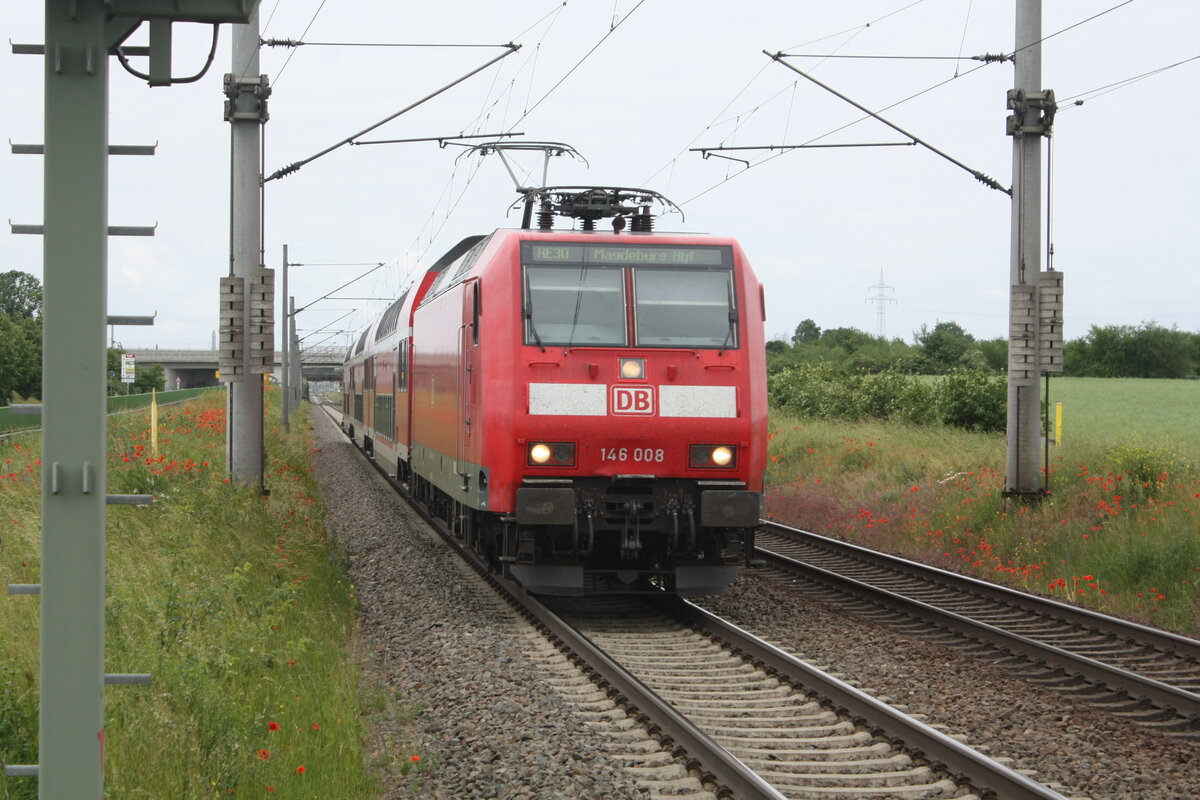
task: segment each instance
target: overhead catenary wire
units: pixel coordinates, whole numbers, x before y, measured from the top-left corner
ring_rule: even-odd
[[[264,183],[292,174],[302,167],[380,127],[436,97],[510,55],[520,49],[520,45],[510,43],[506,45],[507,51],[469,72],[459,78],[385,118],[305,159],[291,164],[278,170],[270,176],[263,179]]]
[[[645,0],[640,0],[623,18],[611,25],[609,29],[593,47],[588,50],[539,100],[526,110],[520,118],[513,123],[512,128],[522,122],[573,74],[593,53],[644,4]]]
[[[916,0],[913,2],[908,3],[897,9],[865,23],[844,30],[836,33],[826,35],[785,49],[794,49],[798,47],[803,47],[850,33],[859,33],[877,23],[903,12],[924,2],[924,0]]]
[[[1074,107],[1078,107],[1091,100],[1170,70],[1200,59],[1199,54],[1174,63],[1092,89],[1063,98],[1059,101],[1060,105],[1069,103],[1068,108],[1060,108],[1060,112]],[[1078,98],[1089,98],[1085,101]]]
[[[961,60],[964,47],[969,26],[971,13],[973,9],[973,0],[971,0],[968,4],[967,12],[964,21],[963,30],[960,39],[960,45],[958,55],[958,60]],[[955,75],[958,71],[956,66]]]
[[[320,301],[329,298],[331,295],[371,274],[384,266],[386,262],[376,262],[374,266],[370,269],[319,298],[301,307],[295,309],[294,314],[299,313]]]
[[[395,282],[395,294],[399,294],[403,285],[408,280],[412,270],[433,245],[434,241],[449,221],[449,217],[458,206],[478,171],[478,164],[471,171],[462,190],[456,198],[447,195],[454,182],[458,167],[455,166],[449,181],[422,228],[417,234],[413,242],[409,246],[407,253],[399,258],[389,262],[390,266],[400,266],[403,261],[411,261],[410,266],[401,279]],[[513,41],[518,40],[530,31],[549,20],[550,24],[547,28],[547,34],[560,16],[568,3],[564,0],[513,37]],[[480,113],[464,130],[468,130],[474,127],[476,132],[480,129],[476,126],[485,123],[490,116],[485,99],[485,107]],[[433,226],[438,213],[438,209],[444,197],[448,204],[447,215],[439,226]],[[424,248],[420,252],[415,259],[411,255],[415,249],[419,248],[425,229],[430,229],[430,237]],[[390,275],[390,267],[382,273],[385,277],[384,288],[391,289],[392,281],[385,278]],[[490,98],[497,79],[495,76],[487,94]],[[500,100],[499,97],[496,102],[491,105],[493,109]],[[351,140],[350,144],[360,144],[360,142]],[[503,94],[511,96],[511,89]],[[519,135],[510,131],[507,135]],[[379,285],[378,278],[376,284],[377,289]]]
[[[477,161],[468,174],[462,187],[456,196],[452,189],[458,174],[456,166],[421,229],[408,249],[408,254],[417,249],[424,233],[428,229],[430,233],[427,244],[412,261],[402,281],[407,281],[416,267],[424,257],[461,203],[479,172],[481,162]],[[598,50],[617,28],[624,24],[645,1],[640,0],[623,18],[611,20],[607,31],[593,47],[581,58],[533,104],[526,107],[519,118],[510,124],[501,125],[511,132],[564,84],[571,75]],[[565,0],[524,29],[515,40],[549,20],[548,25],[523,66],[518,70],[518,74],[533,63],[544,42],[569,3]],[[497,99],[488,104],[488,99],[484,101],[485,108],[467,127],[485,122],[504,97],[511,103],[516,85],[515,77]],[[445,213],[435,230],[434,223],[443,200],[447,203]],[[504,117],[508,117],[506,107]]]
[[[929,143],[891,122],[882,116],[832,88],[783,60],[783,55],[778,53],[773,55],[766,51],[762,51],[769,57],[846,102],[939,156],[966,171],[986,186],[1012,196],[1012,190],[978,170],[972,168]]]
[[[974,68],[960,73],[957,69],[952,77],[937,83],[912,95],[897,101],[881,109],[877,112],[868,112],[869,116],[864,117],[809,140],[806,144],[814,142],[840,131],[866,119],[898,106],[937,89],[957,79],[971,74],[991,64],[1012,60],[1017,52],[1067,32],[1115,11],[1133,2],[1133,0],[1127,0],[1052,33],[1033,43],[1007,54],[998,56],[989,54],[974,58],[983,62]],[[744,174],[753,168],[769,162],[789,152],[790,150],[781,150],[757,162],[748,163],[747,168],[733,175],[728,175],[723,179],[678,204],[683,206],[713,191],[727,182]],[[918,4],[921,0],[917,2],[906,5],[899,9],[862,26],[858,26],[833,34],[816,39],[787,49],[794,49],[849,33],[854,32],[860,32],[864,29],[869,28],[873,23],[906,10]],[[790,57],[803,57],[799,54],[793,55],[781,51],[771,58],[798,72],[799,71],[779,59]],[[838,56],[836,54],[826,54],[813,57],[825,59]],[[695,137],[689,145],[694,144],[700,137],[701,133]],[[997,185],[993,187],[1001,191],[1010,192]],[[963,166],[966,169],[974,175],[975,171]],[[764,50],[763,52],[770,56],[771,54]],[[817,82],[813,78],[808,79]],[[701,148],[693,148],[698,150]]]
[[[321,12],[327,0],[321,0],[321,3],[313,14],[300,37],[301,41],[307,35],[312,26],[315,22],[317,17]],[[294,50],[289,53],[287,57],[273,79],[277,85],[281,77],[290,62],[296,51]]]
[[[353,146],[426,142],[438,142],[440,147],[444,147],[449,144],[455,144],[461,146],[469,146],[461,144],[455,140],[489,138],[499,138],[525,135],[523,132],[509,132],[507,133],[470,134],[449,135],[430,137],[420,137],[380,140],[365,140],[349,142]]]
[[[316,42],[292,39],[261,39],[260,43],[269,47],[287,47],[291,48],[308,47],[351,47],[374,48],[472,48],[481,49],[501,47],[505,44],[450,43],[405,43],[383,42]]]
[[[714,184],[678,204],[684,206],[701,197],[715,190],[727,182],[747,173],[751,169],[766,164],[801,147],[791,146],[786,149],[781,149],[756,162],[749,163],[745,169]],[[813,137],[801,144],[809,145],[873,117],[869,111],[868,115],[852,121],[819,135]],[[924,90],[885,107],[875,114],[881,113],[933,90],[957,78],[950,78]],[[963,77],[988,65],[982,64],[977,67],[955,77]],[[1008,191],[1001,187],[995,186],[1001,191]],[[975,171],[967,168],[973,175]],[[762,52],[772,57],[767,51]],[[903,134],[912,138],[911,134]]]
[[[699,131],[688,143],[681,148],[660,168],[643,181],[643,185],[648,185],[660,174],[669,167],[673,171],[675,161],[692,147],[696,142],[716,125],[722,124],[722,117],[748,90],[766,71],[770,64],[763,64],[757,72],[749,79],[704,128]],[[865,23],[795,45],[786,49],[794,49],[807,46],[848,34],[854,34],[839,46],[839,50],[847,45],[860,34],[875,24],[920,4],[925,0],[915,0]],[[683,205],[704,195],[731,179],[743,174],[745,170],[732,176],[728,176],[721,181],[680,204]],[[794,101],[795,81],[792,85],[793,92],[789,105],[788,119],[784,130],[790,125],[791,105]],[[781,91],[759,104],[757,108],[769,103],[784,92]],[[784,153],[776,153],[763,161],[773,160]],[[836,54],[828,54],[820,58],[826,58]],[[756,162],[752,167],[765,162]]]
[[[479,170],[478,163],[471,170],[461,190],[455,198],[452,190],[458,171],[458,165],[454,167],[446,184],[421,228],[403,256],[390,263],[398,267],[405,261],[410,262],[406,271],[394,283],[388,279],[391,270],[384,270],[384,289],[394,288],[395,294],[399,294],[402,286],[408,282],[412,272],[432,247],[437,237],[445,227],[454,211],[458,207]],[[564,0],[513,37],[514,41],[521,38],[530,31],[549,20],[549,24],[539,44],[553,27],[567,4]],[[504,95],[511,98],[513,86],[510,82],[509,88],[489,106],[485,98],[483,110],[468,125],[464,126],[464,130],[476,129],[490,118],[490,109],[495,108]],[[435,224],[443,199],[447,204],[447,209],[440,225]],[[488,91],[490,97],[500,73],[497,72]],[[428,240],[422,248],[420,243],[425,237],[426,230],[430,231]],[[510,131],[506,135],[519,135]],[[363,142],[350,142],[357,145]]]
[[[786,53],[785,57],[796,58],[804,58],[864,60],[914,60],[935,61],[940,60],[959,61],[964,60],[962,56],[893,55],[889,54],[820,54]],[[1006,61],[1011,60],[1011,55],[995,54],[986,54],[967,57],[967,60],[984,61]]]
[[[661,167],[641,183],[647,186],[663,171],[669,168],[673,169],[675,161],[716,124],[726,112],[766,70],[769,65],[764,64],[755,75],[751,77],[702,130],[698,133],[682,148],[677,152]]]

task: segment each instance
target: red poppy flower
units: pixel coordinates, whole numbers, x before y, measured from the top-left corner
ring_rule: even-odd
[[[416,754],[410,756],[410,761],[414,762],[418,762],[421,760],[421,756]]]
[[[264,760],[269,759],[270,755],[269,751],[265,749],[260,749],[258,752],[258,757]]]
[[[274,721],[270,721],[267,726],[270,731],[277,731],[280,727],[278,723]]]
[[[313,723],[311,727],[312,727],[312,730],[319,730],[319,724],[317,723]]]
[[[306,771],[306,767],[302,765],[297,767],[296,771],[298,772],[296,773],[304,774]]]

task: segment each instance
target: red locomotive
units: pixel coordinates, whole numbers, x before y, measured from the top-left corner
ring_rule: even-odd
[[[531,592],[557,595],[647,590],[707,595],[722,591],[751,556],[768,445],[763,290],[736,240],[720,236],[653,232],[648,200],[664,200],[653,192],[612,188],[550,187],[541,190],[537,229],[531,228],[528,202],[525,227],[466,238],[438,261],[360,336],[344,364],[344,430],[469,547],[496,568],[504,567]],[[552,230],[555,215],[582,219],[582,230]],[[613,232],[595,230],[596,219],[613,217]]]

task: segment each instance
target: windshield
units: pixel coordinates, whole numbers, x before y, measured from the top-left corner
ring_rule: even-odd
[[[521,245],[524,273],[524,344],[540,346],[605,347],[629,345],[643,347],[736,349],[738,345],[731,247],[706,245],[603,244],[526,241]]]
[[[601,267],[555,266],[550,267],[528,266],[526,270],[525,339],[527,344],[576,346],[624,346],[627,342],[623,270]]]
[[[733,323],[731,273],[727,270],[680,270],[643,268],[633,269],[636,306],[636,345],[652,347],[723,347],[727,349],[736,347],[736,327]]]

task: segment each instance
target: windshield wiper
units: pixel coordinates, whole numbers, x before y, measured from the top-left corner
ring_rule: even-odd
[[[729,325],[725,339],[718,353],[719,356],[723,354],[727,348],[731,339],[734,335],[738,318],[737,308],[733,305],[732,290],[727,284],[727,299],[729,303],[729,308],[728,315]]]
[[[525,308],[525,318],[528,324],[528,328],[542,352],[546,352],[546,349],[542,342],[533,320],[532,307],[532,292],[527,283],[526,287]]]

